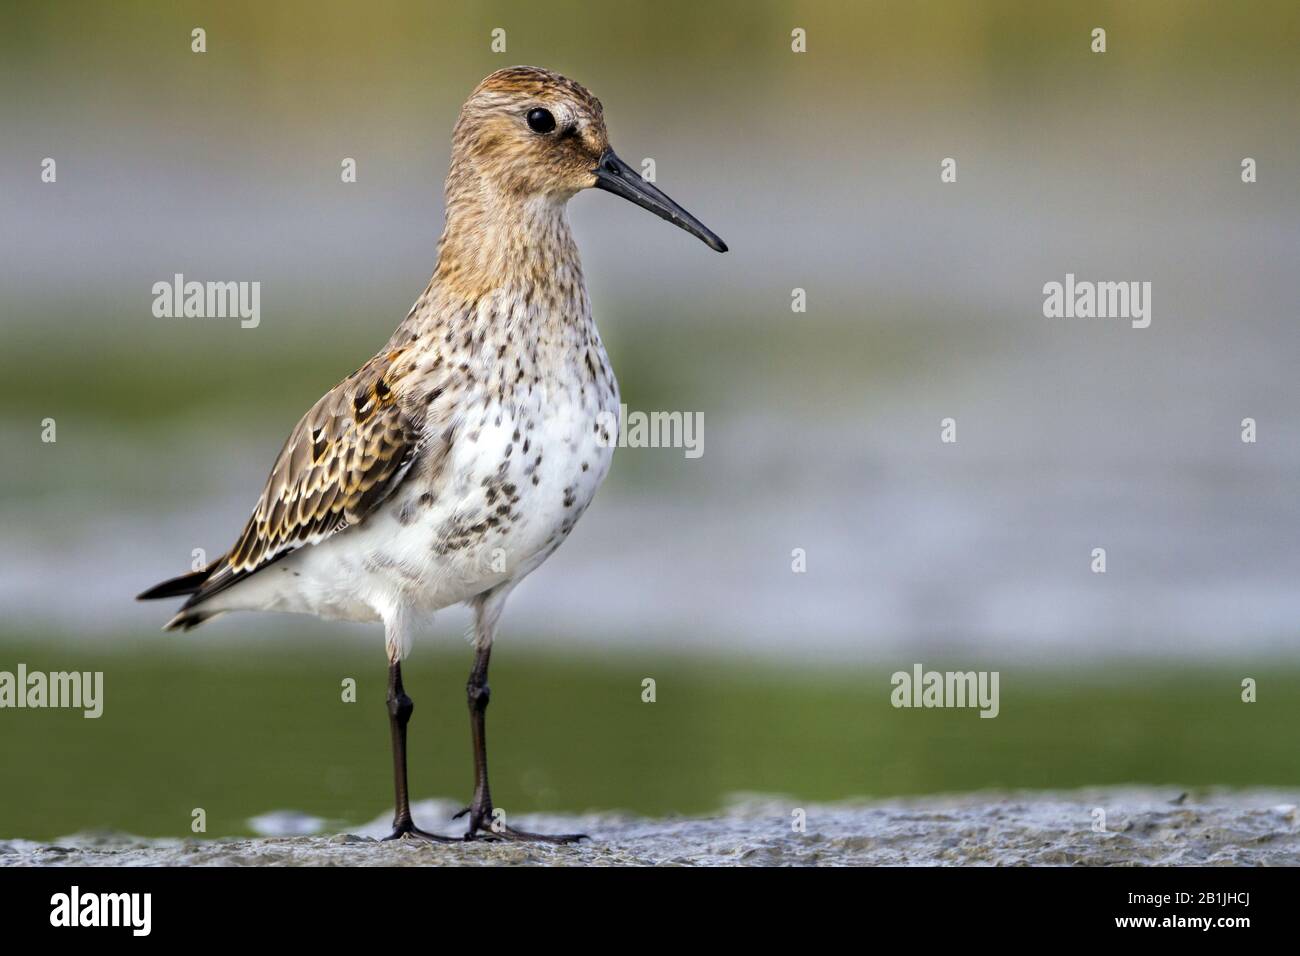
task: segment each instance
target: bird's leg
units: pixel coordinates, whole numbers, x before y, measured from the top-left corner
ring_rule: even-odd
[[[406,731],[413,708],[413,702],[405,693],[402,684],[400,662],[393,659],[390,663],[387,700],[393,751],[395,791],[395,808],[394,830],[385,840],[392,840],[406,837],[422,839],[434,842],[450,842],[452,838],[429,833],[414,826],[410,811],[407,780]]]
[[[456,818],[469,815],[469,826],[464,839],[490,839],[563,843],[572,843],[588,837],[584,834],[541,834],[518,830],[505,825],[504,820],[496,817],[489,786],[485,736],[485,714],[490,698],[487,675],[491,649],[490,642],[478,645],[473,667],[467,682],[467,697],[474,753],[475,781],[473,798],[469,806],[457,814]]]

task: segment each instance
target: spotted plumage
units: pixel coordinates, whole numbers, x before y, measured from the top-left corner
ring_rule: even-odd
[[[433,278],[384,347],[314,405],[291,431],[246,525],[228,552],[204,569],[158,585],[140,597],[189,597],[166,627],[189,629],[225,611],[289,611],[342,620],[383,622],[390,665],[390,711],[396,748],[400,729],[397,835],[416,834],[406,806],[405,729],[409,706],[399,673],[419,621],[440,608],[467,601],[475,611],[476,666],[470,682],[471,706],[486,705],[486,669],[497,621],[509,592],[558,548],[592,500],[611,465],[620,393],[594,321],[566,211],[567,200],[582,189],[596,187],[626,197],[725,252],[723,242],[619,159],[609,147],[601,103],[579,84],[546,70],[516,66],[486,77],[465,103],[453,133],[453,155],[446,185],[446,223]],[[477,779],[469,833],[480,832],[491,809],[480,723],[475,725]]]

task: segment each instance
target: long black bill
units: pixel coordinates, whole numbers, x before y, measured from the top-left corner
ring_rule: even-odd
[[[715,251],[726,252],[729,248],[719,237],[615,154],[612,149],[606,149],[594,173],[596,177],[596,188],[611,192],[628,200],[672,223],[700,239]]]

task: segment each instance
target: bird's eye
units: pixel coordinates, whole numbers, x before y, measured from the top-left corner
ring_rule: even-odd
[[[556,126],[555,118],[549,110],[542,108],[534,108],[528,112],[526,119],[530,129],[539,134],[545,134],[554,130]]]

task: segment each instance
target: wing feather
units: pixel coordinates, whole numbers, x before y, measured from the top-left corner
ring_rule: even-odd
[[[426,406],[411,394],[409,374],[415,366],[403,348],[376,356],[320,399],[298,423],[282,448],[252,515],[232,549],[216,563],[209,577],[182,609],[190,608],[302,546],[314,544],[345,528],[362,522],[402,480],[421,448]]]

